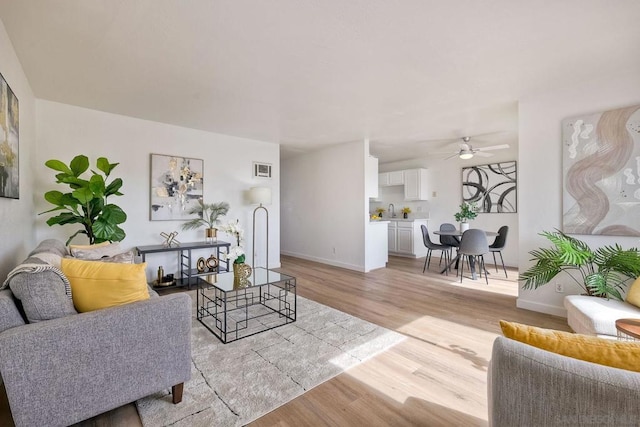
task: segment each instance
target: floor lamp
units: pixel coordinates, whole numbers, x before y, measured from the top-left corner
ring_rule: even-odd
[[[259,206],[255,208],[253,213],[252,244],[252,262],[251,266],[255,269],[255,257],[256,251],[255,247],[256,225],[256,215],[259,210],[264,210],[266,217],[266,256],[265,269],[268,269],[269,255],[268,251],[269,241],[269,231],[268,210],[264,205],[271,204],[271,189],[267,187],[252,187],[249,192],[249,200],[251,204],[259,204]]]

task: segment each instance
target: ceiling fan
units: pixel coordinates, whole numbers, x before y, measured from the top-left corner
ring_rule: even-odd
[[[461,138],[462,142],[459,145],[459,150],[455,152],[444,160],[450,159],[457,156],[461,159],[465,160],[473,158],[475,154],[476,155],[484,157],[489,157],[494,154],[486,152],[496,150],[509,148],[509,144],[504,144],[491,146],[474,148],[470,143],[471,137],[466,136]]]

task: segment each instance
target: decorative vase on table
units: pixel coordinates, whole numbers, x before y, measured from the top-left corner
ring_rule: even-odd
[[[408,218],[408,214],[407,213],[403,213],[403,218],[406,219]]]
[[[205,231],[206,243],[207,243],[211,244],[216,242],[217,238],[217,229],[215,228],[206,228]]]
[[[247,287],[250,283],[248,279],[251,275],[253,269],[247,264],[243,262],[241,263],[233,263],[234,285],[234,289],[237,289]]]
[[[463,232],[469,229],[470,226],[468,222],[461,222],[460,225],[460,231]]]

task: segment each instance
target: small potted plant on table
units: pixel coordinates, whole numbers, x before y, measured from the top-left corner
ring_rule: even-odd
[[[460,210],[454,215],[456,221],[460,223],[460,230],[465,231],[469,229],[469,220],[472,220],[476,218],[478,214],[478,208],[474,202],[469,203],[464,201],[459,207]]]
[[[404,207],[402,208],[403,218],[406,219],[408,218],[408,214],[411,213],[411,209],[408,207]]]

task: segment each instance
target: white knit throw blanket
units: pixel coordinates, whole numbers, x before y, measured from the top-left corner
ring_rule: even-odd
[[[50,264],[34,264],[27,263],[19,265],[10,272],[0,288],[0,289],[4,289],[8,287],[10,282],[13,277],[20,273],[38,273],[46,271],[51,271],[58,275],[64,283],[65,287],[65,292],[68,298],[72,299],[71,288],[69,281],[62,271],[56,267]]]

